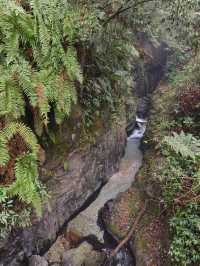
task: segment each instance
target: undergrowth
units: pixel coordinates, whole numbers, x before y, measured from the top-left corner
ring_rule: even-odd
[[[162,119],[158,117],[157,124],[153,126],[158,129],[153,132],[158,135],[154,137],[154,142],[160,143],[157,147],[162,157],[161,164],[156,171],[156,175],[160,182],[162,190],[162,200],[164,203],[164,208],[167,212],[169,219],[169,223],[171,230],[171,244],[169,254],[171,257],[172,265],[182,266],[191,265],[199,265],[200,261],[199,250],[200,252],[200,238],[199,236],[200,222],[200,149],[199,118],[199,109],[200,99],[198,98],[199,92],[199,86],[198,65],[193,64],[193,59],[188,65],[177,73],[169,83],[169,87],[172,86],[172,90],[175,97],[174,103],[170,102],[172,98],[163,96],[161,101],[164,99],[162,112],[159,117],[165,115],[165,123],[162,124]],[[160,126],[163,129],[160,131]]]

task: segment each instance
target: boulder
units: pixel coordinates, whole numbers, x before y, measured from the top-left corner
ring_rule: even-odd
[[[101,217],[105,226],[107,231],[114,239],[119,240],[123,239],[128,233],[134,220],[134,219],[142,206],[143,202],[140,197],[140,193],[136,188],[132,188],[127,191],[123,193],[121,193],[115,201],[111,201],[106,204],[102,210],[101,215]]]
[[[43,258],[37,255],[33,255],[29,260],[29,266],[48,266],[48,265],[47,261]]]
[[[148,203],[146,211],[140,220],[129,242],[129,245],[135,257],[136,266],[166,266],[170,265],[168,259],[168,229],[165,222],[163,218],[159,216],[159,205],[152,203]],[[133,187],[126,192],[120,194],[118,198],[114,201],[108,202],[105,206],[102,212],[102,218],[107,231],[113,238],[119,241],[125,238],[130,231],[133,224],[142,207],[143,207],[146,196],[141,188],[142,187]]]
[[[51,247],[45,255],[45,259],[47,260],[50,265],[59,264],[60,266],[62,259],[63,255],[66,251],[70,249],[70,244],[64,236],[59,236],[56,241]]]
[[[83,242],[78,248],[72,249],[66,252],[63,256],[62,266],[78,266],[82,265],[87,266],[95,266],[102,265],[102,264],[106,258],[104,253],[100,252],[94,251],[92,246],[86,242]]]

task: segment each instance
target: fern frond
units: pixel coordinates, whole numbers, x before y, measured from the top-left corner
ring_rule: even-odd
[[[22,201],[32,205],[35,209],[37,213],[38,216],[41,216],[42,210],[42,200],[35,180],[39,177],[38,176],[37,163],[34,155],[30,153],[22,156],[18,157],[15,165],[15,171],[16,181],[9,187],[8,192],[11,196],[16,196]]]
[[[16,73],[17,77],[16,78],[18,82],[20,87],[25,94],[29,100],[31,105],[34,107],[36,106],[37,102],[37,97],[35,89],[33,85],[33,81],[32,80],[33,76],[33,72],[28,62],[22,58],[20,58],[19,63],[12,66],[12,73]]]
[[[180,134],[174,133],[173,132],[173,136],[168,136],[164,138],[164,142],[169,146],[170,146],[172,150],[176,152],[177,154],[181,154],[184,157],[189,157],[193,159],[200,155],[200,140],[198,140],[191,134],[186,134],[182,131]]]
[[[10,158],[7,146],[7,143],[4,137],[0,136],[0,166],[5,166],[8,162]]]
[[[56,108],[54,109],[55,115],[55,119],[57,124],[59,125],[63,122],[66,117],[66,115],[61,111]]]
[[[72,80],[78,80],[81,84],[83,81],[83,77],[81,69],[77,59],[77,54],[75,48],[71,47],[68,47],[65,57],[63,58],[64,60],[64,62],[63,62],[69,77]]]
[[[32,131],[22,123],[16,122],[10,122],[0,133],[0,139],[1,137],[6,140],[7,140],[7,142],[16,134],[18,133],[23,139],[26,143],[28,147],[32,152],[32,155],[34,155],[36,159],[37,158],[38,150],[39,148],[36,137]]]
[[[24,115],[24,102],[22,92],[16,83],[8,73],[9,69],[1,69],[2,71],[2,77],[0,80],[0,115],[3,116],[11,116],[16,119]]]

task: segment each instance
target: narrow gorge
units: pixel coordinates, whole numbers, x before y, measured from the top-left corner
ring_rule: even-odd
[[[142,164],[142,151],[140,150],[141,140],[145,130],[150,104],[151,94],[156,87],[163,76],[166,65],[166,57],[167,51],[162,44],[158,44],[155,49],[153,42],[145,38],[143,34],[139,34],[138,43],[144,46],[144,50],[151,51],[153,59],[141,69],[137,66],[135,82],[139,94],[135,93],[138,98],[138,105],[136,111],[136,120],[132,113],[132,119],[127,126],[126,121],[112,129],[110,129],[97,139],[96,143],[82,151],[76,150],[71,153],[68,157],[68,168],[67,172],[62,166],[56,166],[55,158],[52,154],[47,166],[49,173],[53,172],[54,178],[46,176],[44,180],[52,194],[50,201],[51,205],[46,209],[44,217],[39,221],[34,224],[31,228],[16,232],[10,239],[1,246],[1,261],[4,261],[5,265],[20,265],[26,257],[33,261],[31,265],[39,265],[36,258],[36,263],[31,255],[47,253],[45,256],[50,265],[65,265],[63,261],[70,261],[71,254],[76,253],[76,250],[82,249],[83,254],[73,255],[78,261],[73,262],[69,265],[91,265],[84,262],[85,257],[84,251],[88,257],[92,251],[92,247],[87,242],[87,238],[93,238],[101,248],[106,250],[106,241],[104,244],[104,233],[98,223],[100,211],[109,200],[115,200],[119,194],[128,190],[134,181],[134,178]],[[126,251],[124,255],[119,253],[119,263],[117,258],[113,265],[130,265],[132,258],[127,257],[128,262],[126,262]],[[80,243],[76,249],[67,251],[64,246],[70,246],[67,240],[63,245],[63,239],[68,239],[75,237],[75,242]],[[58,233],[63,231],[65,236],[59,236],[57,242],[50,248],[56,238]],[[131,133],[129,138],[126,141],[126,125],[127,131]],[[103,257],[101,253],[97,254],[97,260]],[[98,265],[96,261],[92,265]],[[49,247],[51,251],[46,252]],[[160,70],[157,73],[158,65]],[[140,92],[143,87],[143,93]]]
[[[199,13],[200,5],[198,1],[138,0],[104,0],[100,1],[86,0],[8,0],[1,0],[0,5],[0,207],[0,266],[198,266],[200,261],[200,241],[199,237],[200,211],[199,203],[200,193],[200,156],[199,123],[200,119],[199,66]]]

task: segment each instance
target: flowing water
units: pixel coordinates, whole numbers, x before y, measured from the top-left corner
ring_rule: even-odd
[[[129,137],[128,136],[128,141],[131,141],[132,139],[133,143],[135,139],[141,139],[143,136],[146,130],[146,128],[147,120],[145,119],[140,118],[136,116],[136,125],[133,131]]]
[[[108,241],[107,233],[105,231],[103,227],[99,225],[99,212],[109,200],[115,200],[119,193],[124,192],[129,189],[134,181],[135,176],[142,164],[142,160],[143,156],[140,147],[141,139],[145,131],[146,125],[146,120],[141,119],[137,118],[137,126],[132,133],[130,137],[128,137],[126,149],[124,157],[121,162],[120,167],[118,172],[112,176],[102,189],[99,194],[97,198],[83,211],[74,219],[68,224],[67,231],[70,232],[75,232],[82,236],[83,238],[87,239],[87,237],[92,236],[105,248],[103,249],[109,251],[111,244],[115,245],[114,240]],[[129,266],[134,265],[134,260],[132,255],[126,247],[119,251],[119,252],[113,260],[104,264],[110,266]]]
[[[130,187],[134,180],[136,174],[141,166],[142,162],[142,153],[139,148],[140,144],[140,139],[132,139],[127,140],[127,146],[125,155],[121,163],[119,171],[111,177],[107,183],[102,189],[99,194],[96,200],[86,209],[82,212],[73,220],[69,223],[68,228],[69,231],[75,231],[84,237],[91,235],[95,235],[100,242],[104,243],[104,231],[99,227],[98,222],[98,218],[99,212],[109,200],[113,200],[117,197],[119,193],[124,192]]]
[[[104,247],[103,249],[107,251],[114,248],[116,246],[116,242],[114,243],[114,247],[112,245],[115,240],[108,241],[108,234],[105,227],[99,225],[99,213],[100,211],[108,201],[116,199],[119,193],[127,191],[131,186],[134,181],[136,175],[142,164],[143,155],[140,149],[141,140],[145,132],[147,123],[146,117],[148,116],[151,99],[150,95],[156,87],[164,74],[164,69],[166,64],[167,54],[165,50],[165,46],[162,42],[158,47],[155,48],[152,43],[145,39],[143,36],[141,45],[147,44],[152,50],[152,62],[148,64],[145,70],[145,74],[148,78],[148,82],[144,81],[143,76],[143,72],[140,68],[138,69],[139,77],[137,84],[137,89],[140,98],[136,113],[137,114],[135,122],[128,125],[127,130],[131,135],[127,138],[127,144],[125,154],[123,158],[118,172],[111,177],[106,185],[101,190],[98,196],[90,205],[68,224],[67,232],[75,232],[82,236],[84,240],[92,236],[100,245]],[[130,252],[128,248],[123,247],[112,261],[108,261],[102,266],[134,266],[134,256]]]
[[[84,264],[86,256],[93,258],[94,254],[93,254],[85,255],[85,249],[91,249],[105,257],[105,254],[108,254],[104,263],[103,266],[135,266],[134,255],[128,245],[127,245],[120,250],[114,258],[109,259],[109,253],[117,246],[117,242],[107,231],[101,218],[101,211],[107,202],[111,200],[115,200],[119,194],[128,190],[131,186],[135,179],[135,177],[142,164],[143,155],[140,149],[141,140],[145,132],[147,120],[136,117],[135,127],[128,138],[124,156],[121,161],[119,171],[113,175],[95,196],[76,217],[69,222],[63,232],[65,232],[68,236],[74,234],[79,236],[79,244],[75,247],[66,251],[65,256],[67,264],[55,264],[58,265],[63,265],[78,266]],[[53,253],[53,254],[57,253],[56,246],[56,242],[54,247],[53,245],[49,254]],[[68,263],[74,256],[78,259],[78,263],[76,262],[69,264]],[[102,266],[102,264],[96,263],[95,266]],[[46,254],[46,259],[48,256],[48,251]]]

